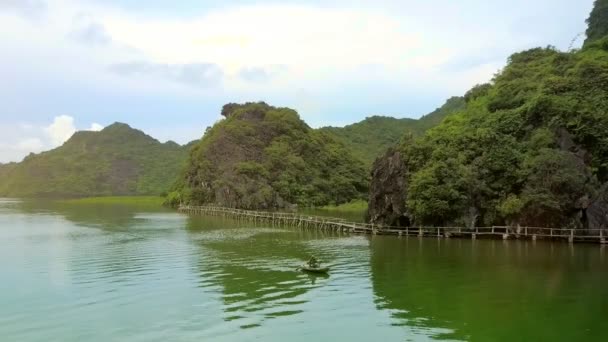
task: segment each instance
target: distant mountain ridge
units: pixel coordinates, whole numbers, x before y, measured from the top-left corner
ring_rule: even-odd
[[[329,134],[349,148],[353,155],[363,162],[366,168],[370,168],[375,159],[390,147],[396,145],[405,133],[410,133],[415,136],[421,135],[427,130],[439,124],[449,115],[464,109],[465,105],[465,101],[463,97],[452,97],[445,102],[445,104],[428,114],[423,116],[419,119],[404,118],[398,119],[393,117],[381,116],[372,116],[353,124],[342,127],[325,127],[318,129]]]
[[[156,195],[167,192],[180,174],[192,148],[198,144],[198,139],[182,146],[172,141],[162,143],[141,131],[133,128],[126,124],[117,122],[99,131],[78,131],[60,147],[37,154],[30,154],[20,163],[0,164],[0,196],[15,197],[71,197],[137,195]],[[352,162],[368,170],[374,159],[383,153],[388,147],[396,145],[406,131],[416,136],[421,134],[464,106],[464,98],[455,97],[448,100],[443,106],[419,119],[399,119],[391,117],[373,116],[362,121],[343,127],[326,127],[318,129],[306,128],[318,143],[352,155]],[[348,160],[348,178],[358,189],[345,197],[357,197],[368,178],[363,172],[358,176],[359,180],[355,181],[350,172],[358,173],[356,166]],[[224,110],[240,109],[242,105],[228,104]],[[287,114],[284,119],[288,121],[295,120]],[[261,131],[255,134],[267,134]],[[341,200],[334,198],[332,202]]]
[[[61,146],[52,150],[27,156],[22,162],[0,165],[0,195],[15,197],[66,197],[120,195],[158,195],[167,190],[179,173],[188,154],[189,145],[181,146],[171,141],[162,143],[141,131],[122,123],[115,123],[99,131],[78,131]]]

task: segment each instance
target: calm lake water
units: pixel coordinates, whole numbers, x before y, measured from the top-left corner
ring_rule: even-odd
[[[142,207],[75,205],[0,200],[0,341],[415,341],[438,340],[471,341],[605,341],[608,311],[608,251],[597,245],[576,245],[507,241],[482,241],[354,236],[239,223],[230,220],[182,215],[168,210]],[[331,276],[321,277],[295,272],[295,267],[313,253],[332,266]]]

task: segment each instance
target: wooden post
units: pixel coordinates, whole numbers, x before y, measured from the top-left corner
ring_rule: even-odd
[[[574,241],[574,229],[570,229],[570,235],[568,239],[569,244],[570,243],[573,243]]]

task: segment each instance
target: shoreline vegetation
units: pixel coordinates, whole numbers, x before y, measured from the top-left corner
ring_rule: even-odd
[[[54,199],[51,201],[67,204],[105,205],[151,205],[161,207],[166,207],[165,202],[165,197],[161,196],[95,196],[93,197],[89,197],[62,199]],[[367,202],[363,200],[354,200],[350,202],[337,205],[328,205],[316,207],[311,207],[299,208],[302,210],[319,210],[333,212],[358,213],[367,211]],[[288,212],[288,210],[284,210],[284,212]]]
[[[162,207],[164,197],[158,196],[99,196],[95,197],[88,197],[69,199],[60,199],[55,201],[66,204],[87,205],[141,205]]]
[[[368,202],[363,200],[352,200],[352,201],[338,205],[328,205],[315,208],[311,208],[313,209],[329,211],[344,212],[355,212],[353,213],[361,212],[365,212],[368,207]]]

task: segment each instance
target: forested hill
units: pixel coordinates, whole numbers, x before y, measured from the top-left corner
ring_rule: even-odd
[[[7,176],[14,167],[15,167],[16,163],[8,163],[6,164],[0,163],[0,181],[1,183],[4,178],[5,180]]]
[[[330,134],[345,145],[355,156],[364,163],[365,167],[369,169],[376,158],[391,146],[397,144],[406,131],[416,136],[423,134],[428,129],[437,125],[448,116],[463,109],[465,102],[463,97],[451,97],[444,105],[432,112],[418,119],[403,118],[399,119],[391,117],[379,116],[368,117],[363,121],[342,127],[324,127],[319,130]]]
[[[370,195],[370,218],[379,223],[392,224],[445,225],[513,225],[593,228],[608,227],[608,36],[597,38],[597,32],[607,33],[608,21],[596,22],[593,15],[606,19],[606,6],[599,15],[596,7],[589,20],[591,35],[581,51],[562,52],[551,47],[533,49],[511,55],[506,67],[488,84],[474,87],[465,97],[468,102],[465,110],[450,117],[418,139],[404,140],[400,147],[389,152],[374,165]],[[607,1],[599,0],[595,6],[603,6]]]
[[[367,193],[368,176],[362,164],[345,147],[326,132],[311,129],[298,115],[295,111],[288,108],[277,108],[261,103],[229,104],[224,106],[222,113],[226,118],[210,128],[192,150],[186,168],[168,197],[167,202],[174,205],[181,203],[197,204],[212,203],[230,207],[247,208],[282,208],[294,205],[307,206],[318,206],[332,203],[338,204],[365,197]]]
[[[117,195],[159,195],[168,189],[181,170],[188,154],[188,147],[172,142],[162,143],[140,131],[121,123],[115,123],[98,132],[88,131],[78,131],[60,147],[40,154],[30,154],[22,162],[9,164],[0,167],[0,196],[25,197],[63,197]]]

